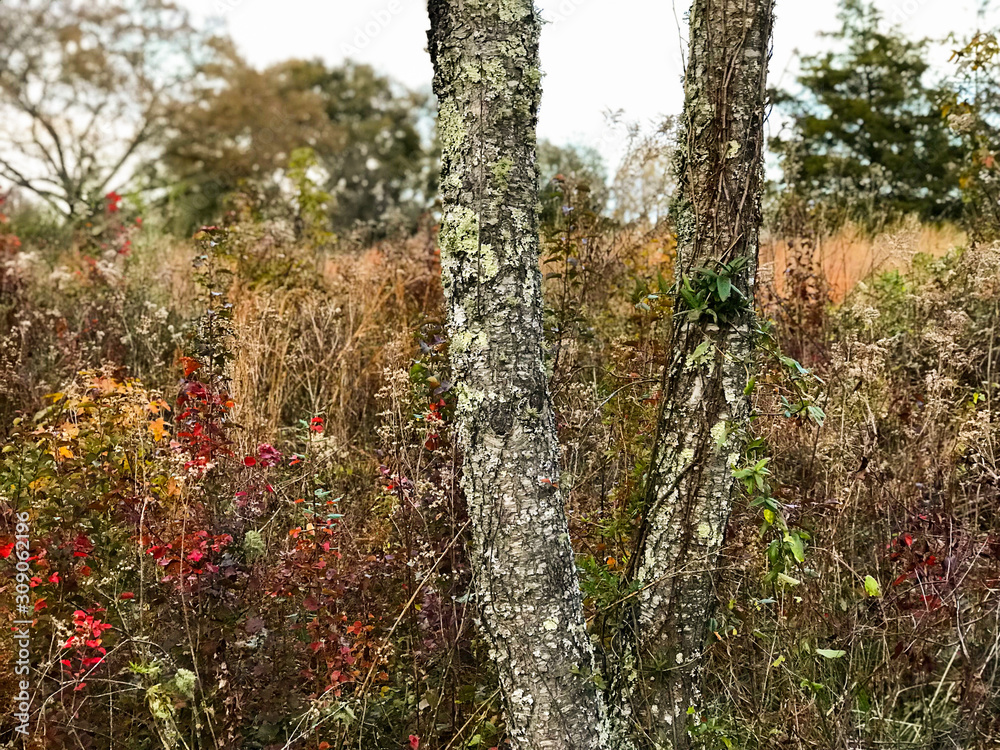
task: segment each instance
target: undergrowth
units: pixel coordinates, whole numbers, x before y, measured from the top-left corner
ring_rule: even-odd
[[[27,211],[4,226],[0,363],[0,555],[10,557],[17,511],[32,513],[36,747],[432,748],[503,747],[504,729],[491,658],[477,632],[465,553],[468,531],[450,428],[453,401],[433,227],[364,247],[341,242],[330,232],[303,170],[292,210],[248,194],[235,198],[221,223],[185,240],[166,236],[111,194],[103,211],[72,233],[45,227]],[[730,523],[709,652],[710,707],[695,729],[706,748],[987,747],[998,727],[998,431],[996,419],[1000,248],[981,245],[913,258],[922,231],[910,223],[870,243],[900,261],[836,295],[820,247],[839,240],[793,237],[777,284],[762,280],[759,373],[749,384],[757,415],[738,477],[747,494]],[[545,193],[554,201],[543,228],[547,336],[563,458],[562,477],[591,633],[611,664],[619,605],[635,593],[626,583],[659,403],[675,243],[665,223],[617,223],[595,211],[586,186],[559,174]],[[13,689],[10,654],[2,653],[0,684]],[[13,597],[14,578],[3,579],[0,596]],[[5,714],[0,741],[13,737]]]

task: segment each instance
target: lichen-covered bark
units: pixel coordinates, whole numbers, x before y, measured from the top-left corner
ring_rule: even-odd
[[[765,82],[773,15],[773,0],[694,0],[690,14],[690,53],[685,79],[685,103],[677,165],[678,187],[672,210],[678,237],[676,279],[688,278],[697,289],[700,269],[719,271],[741,258],[745,261],[731,281],[746,296],[745,304],[715,323],[708,313],[692,322],[681,297],[676,298],[670,361],[666,363],[662,409],[634,565],[635,575],[643,588],[626,620],[634,671],[617,682],[620,704],[632,709],[632,717],[642,728],[646,746],[688,748],[689,707],[695,707],[694,722],[702,707],[699,686],[708,625],[715,602],[714,581],[727,522],[736,491],[732,472],[740,461],[750,410],[745,390],[750,374],[754,324],[753,297],[759,238]]]
[[[540,19],[530,0],[429,0],[429,47],[435,71],[434,88],[439,100],[443,213],[440,237],[442,276],[448,310],[451,355],[458,397],[456,420],[464,460],[463,483],[472,524],[474,581],[482,628],[490,644],[505,702],[512,747],[527,750],[603,748],[605,711],[593,677],[594,657],[583,616],[580,591],[562,498],[559,491],[559,451],[543,353],[542,305],[538,253],[535,129],[540,92],[538,53]]]

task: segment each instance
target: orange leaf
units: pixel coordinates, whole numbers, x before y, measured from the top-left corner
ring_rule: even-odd
[[[148,424],[148,430],[152,433],[154,441],[158,442],[163,439],[165,428],[165,423],[162,417],[153,421]]]
[[[203,364],[194,359],[189,357],[181,357],[180,360],[184,367],[184,377],[186,378],[202,367]]]

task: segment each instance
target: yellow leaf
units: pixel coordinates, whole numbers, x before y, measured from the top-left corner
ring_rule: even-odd
[[[59,456],[69,459],[75,457],[73,451],[69,447],[65,446],[60,446],[58,450]]]
[[[154,441],[158,442],[163,439],[165,428],[165,423],[162,417],[153,421],[148,424],[148,430],[152,433]]]

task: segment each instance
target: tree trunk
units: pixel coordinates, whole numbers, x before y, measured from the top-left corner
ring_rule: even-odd
[[[765,83],[775,0],[694,0],[690,13],[690,53],[685,79],[685,104],[677,161],[678,189],[671,208],[677,234],[676,283],[671,352],[664,376],[663,402],[650,472],[645,508],[633,565],[642,590],[627,623],[635,639],[635,669],[630,698],[638,720],[658,746],[689,747],[689,720],[697,722],[701,706],[700,683],[709,623],[716,599],[714,584],[729,513],[737,493],[733,472],[741,461],[750,413],[748,391],[755,320],[753,303],[759,239]]]
[[[530,0],[429,0],[429,47],[435,72],[434,88],[439,100],[438,125],[442,151],[441,190],[444,214],[440,234],[442,277],[448,311],[451,356],[457,391],[456,424],[464,460],[462,481],[473,529],[473,574],[482,627],[491,649],[507,711],[508,730],[513,747],[533,750],[602,748],[606,713],[593,676],[595,659],[583,616],[580,590],[559,483],[559,450],[544,358],[535,154],[535,130],[540,92],[538,53],[540,19]]]

